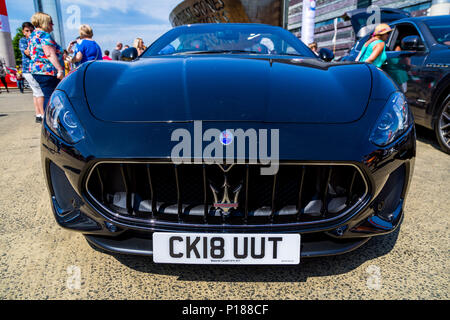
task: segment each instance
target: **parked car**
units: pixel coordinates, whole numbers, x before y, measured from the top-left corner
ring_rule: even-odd
[[[445,16],[421,17],[402,19],[389,24],[394,29],[387,43],[387,53],[388,59],[382,69],[388,73],[400,88],[404,91],[415,118],[415,123],[433,130],[443,151],[450,154],[450,15]],[[356,44],[348,56],[344,57],[341,61],[354,61],[370,35],[367,35]]]
[[[362,47],[372,34],[376,26],[376,24],[367,25],[368,21],[373,23],[370,18],[374,13],[371,11],[367,12],[367,8],[362,9],[358,9],[347,12],[344,14],[343,18],[350,21],[355,35],[355,43],[346,56],[341,57],[340,61],[355,61],[360,52]],[[380,8],[380,23],[386,23],[388,24],[394,21],[411,17],[410,13],[400,9],[384,8]]]
[[[6,82],[9,88],[16,88],[17,86],[17,80],[16,76],[17,72],[16,69],[12,68],[6,67],[6,78],[5,76]]]
[[[123,51],[122,62],[95,61],[83,64],[60,83],[47,106],[42,134],[42,161],[56,221],[62,227],[83,233],[92,245],[113,252],[153,256],[155,263],[224,264],[298,264],[300,258],[339,254],[356,249],[373,237],[393,232],[402,222],[404,205],[413,172],[416,148],[413,120],[404,95],[387,75],[372,65],[322,61],[296,37],[282,28],[257,24],[200,24],[174,28],[156,41],[139,58],[134,47]]]

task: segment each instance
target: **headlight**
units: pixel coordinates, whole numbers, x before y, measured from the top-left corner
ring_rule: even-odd
[[[72,106],[66,95],[63,91],[56,90],[53,94],[47,107],[45,117],[45,123],[56,135],[68,143],[73,144],[77,143],[85,137],[85,132],[73,110]]]
[[[409,108],[404,95],[399,92],[395,92],[390,98],[380,117],[379,117],[370,137],[371,142],[378,146],[385,146],[391,143],[407,130],[413,122],[412,115],[409,110]]]

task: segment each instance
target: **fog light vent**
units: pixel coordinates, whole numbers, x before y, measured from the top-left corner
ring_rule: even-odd
[[[386,221],[391,222],[393,217],[394,213],[402,199],[401,198],[404,186],[406,172],[404,164],[402,165],[391,174],[388,179],[384,187],[378,196],[374,204],[374,208],[376,215]]]
[[[81,198],[78,195],[72,187],[65,174],[64,171],[57,166],[52,162],[50,164],[50,173],[52,186],[54,197],[59,208],[63,213],[67,213],[71,212],[76,209],[78,209],[82,202]]]

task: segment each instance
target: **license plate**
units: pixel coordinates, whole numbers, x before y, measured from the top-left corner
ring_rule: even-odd
[[[181,233],[153,233],[153,259],[155,263],[192,264],[233,264],[252,265],[256,264],[265,265],[291,265],[300,263],[300,234],[203,234]]]

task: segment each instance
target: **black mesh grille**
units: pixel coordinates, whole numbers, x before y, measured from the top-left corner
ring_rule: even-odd
[[[227,224],[233,225],[248,224],[279,224],[309,222],[319,222],[340,216],[361,201],[367,193],[367,187],[360,172],[352,165],[319,165],[281,164],[277,174],[270,176],[260,174],[261,165],[236,164],[229,168],[217,165],[189,164],[175,165],[171,163],[101,163],[94,167],[89,176],[87,186],[88,192],[98,204],[124,218],[131,218],[146,221],[176,221],[184,223]]]

